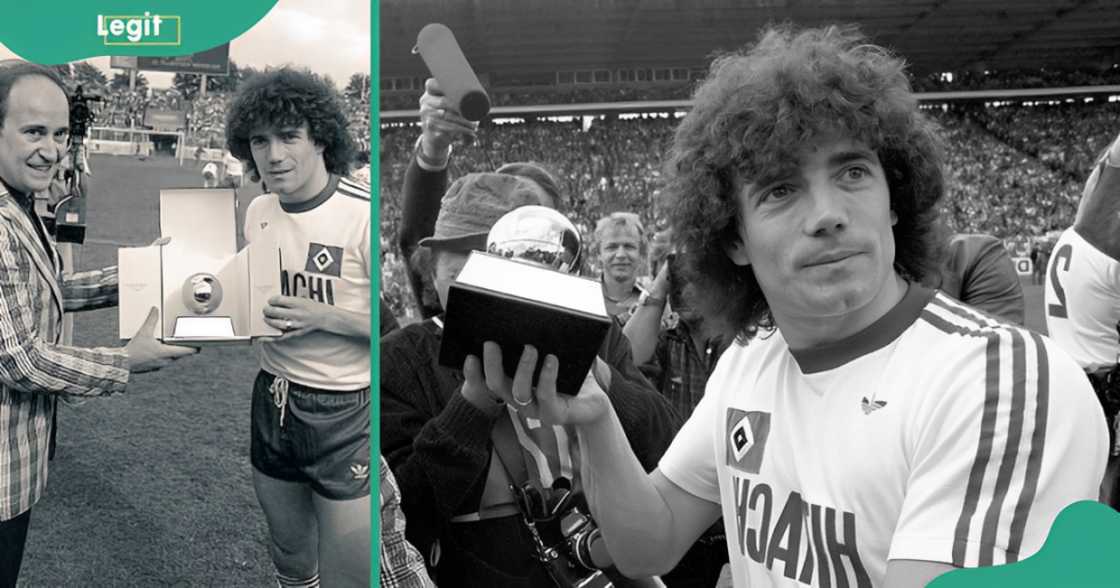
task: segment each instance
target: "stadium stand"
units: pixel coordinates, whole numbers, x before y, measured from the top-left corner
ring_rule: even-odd
[[[1029,243],[1071,223],[1080,198],[1084,170],[1108,143],[1120,114],[1120,103],[1098,99],[1088,104],[1080,98],[1039,103],[986,106],[982,103],[930,104],[926,112],[941,126],[946,141],[949,188],[943,211],[946,224],[956,232],[988,232],[1012,246]],[[579,121],[557,122],[539,119],[521,123],[484,125],[474,146],[457,149],[453,158],[452,178],[468,172],[493,170],[498,162],[526,160],[539,161],[554,171],[574,203],[568,214],[584,234],[589,234],[595,219],[615,210],[637,211],[649,226],[659,225],[652,199],[659,185],[661,159],[677,120],[671,115],[646,114],[625,121],[617,117],[598,119],[584,132]],[[411,303],[406,284],[403,263],[394,245],[400,217],[399,189],[419,129],[409,124],[382,124],[380,143],[382,289],[396,316],[409,316]],[[609,96],[597,95],[595,101],[608,101]]]

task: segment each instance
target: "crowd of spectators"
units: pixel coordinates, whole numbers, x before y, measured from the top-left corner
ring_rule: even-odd
[[[227,93],[209,93],[205,96],[197,97],[189,102],[189,109],[187,114],[188,134],[200,145],[210,148],[222,146],[224,138],[225,119],[230,97]]]
[[[97,125],[102,126],[108,126],[122,128],[127,128],[141,125],[147,102],[147,97],[145,92],[138,90],[132,91],[115,91],[105,95],[97,113]]]
[[[927,112],[940,126],[946,141],[948,189],[942,216],[951,231],[988,233],[1009,242],[1026,242],[1072,223],[1088,167],[1120,129],[1120,102],[1080,104],[1022,106],[927,108]],[[555,173],[571,203],[564,210],[585,236],[590,234],[596,219],[616,210],[637,211],[647,227],[656,228],[659,224],[654,204],[664,154],[677,120],[667,115],[646,115],[627,120],[597,118],[585,131],[579,118],[572,122],[531,121],[519,124],[484,124],[474,145],[456,147],[452,159],[452,177],[475,171],[493,171],[502,161],[537,161]],[[403,277],[403,262],[395,252],[396,232],[400,219],[400,189],[419,128],[405,124],[384,125],[380,132],[382,288],[397,316],[407,316],[411,305]]]
[[[949,189],[942,216],[955,232],[978,232],[990,234],[1003,239],[1019,240],[1042,235],[1049,231],[1067,226],[1072,222],[1080,196],[1081,181],[1066,174],[1057,173],[1037,158],[1002,141],[970,117],[951,115],[937,116],[948,147],[945,167]],[[1030,118],[1029,113],[1019,118]]]
[[[919,92],[944,91],[966,91],[1000,89],[1022,89],[1109,85],[1120,84],[1120,67],[1115,66],[1105,69],[1098,68],[1078,69],[1022,69],[957,72],[951,79],[940,74],[933,74],[912,79],[913,88]]]
[[[1087,104],[1079,101],[1072,103],[1063,102],[1053,105],[1042,105],[1032,108],[993,108],[973,111],[970,115],[1004,142],[1039,159],[1043,163],[1058,172],[1080,176],[1104,150],[1115,135],[1120,104],[1097,101]]]
[[[367,99],[359,99],[351,97],[344,98],[344,107],[348,118],[351,135],[360,151],[371,152],[370,107],[367,94]]]
[[[684,100],[689,98],[692,90],[692,82],[674,82],[625,85],[597,86],[573,86],[530,88],[492,89],[488,94],[493,105],[500,106],[539,104],[560,104],[667,100]],[[417,100],[414,92],[388,92],[382,94],[380,102],[381,110],[416,110]]]
[[[205,96],[186,99],[178,89],[173,87],[162,89],[109,92],[102,104],[96,104],[96,125],[120,128],[143,127],[145,114],[148,109],[161,110],[186,110],[186,141],[190,147],[221,148],[224,144],[225,121],[231,96],[229,92],[210,92]],[[344,100],[353,140],[360,151],[371,151],[369,100],[346,97]]]
[[[1020,89],[1110,85],[1120,84],[1120,66],[1107,69],[1057,70],[995,70],[972,72],[968,71],[955,73],[951,80],[942,74],[912,77],[912,84],[916,92],[969,91],[1000,89]],[[694,82],[670,82],[621,83],[605,85],[574,85],[515,88],[494,88],[490,90],[490,99],[494,106],[588,103],[661,100],[686,100],[690,98]],[[417,110],[417,96],[413,91],[397,92],[390,91],[381,93],[380,110]]]

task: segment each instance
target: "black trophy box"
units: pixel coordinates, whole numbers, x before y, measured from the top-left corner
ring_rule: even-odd
[[[506,374],[513,378],[525,345],[533,345],[538,351],[538,361],[533,382],[537,381],[545,357],[550,353],[558,357],[560,368],[556,387],[561,394],[577,394],[596,356],[612,320],[606,312],[599,282],[530,264],[474,251],[450,287],[439,358],[442,365],[460,370],[468,353],[482,358],[483,342],[492,341],[501,346]]]

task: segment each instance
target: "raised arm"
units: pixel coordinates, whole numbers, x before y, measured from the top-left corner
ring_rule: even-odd
[[[633,361],[639,366],[647,363],[653,358],[661,328],[661,321],[669,291],[668,276],[668,264],[663,264],[649,289],[648,296],[643,297],[643,302],[635,311],[624,327],[623,331],[630,343]]]
[[[422,131],[405,174],[402,195],[402,217],[398,235],[398,243],[403,259],[410,260],[420,240],[433,234],[441,199],[447,188],[449,177],[448,168],[453,142],[458,137],[474,138],[477,128],[477,124],[462,118],[454,108],[453,104],[445,98],[436,81],[430,78],[426,81],[425,91],[420,100],[420,118]],[[422,302],[421,293],[423,289],[422,278],[417,269],[408,264],[410,284],[418,305]]]

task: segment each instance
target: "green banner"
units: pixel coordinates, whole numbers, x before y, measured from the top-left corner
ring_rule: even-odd
[[[1117,549],[1120,545],[1120,513],[1105,505],[1096,502],[1084,501],[1071,505],[1062,511],[1052,526],[1049,535],[1040,551],[1026,560],[1011,564],[992,567],[955,570],[938,578],[929,584],[930,588],[974,588],[1003,586],[1026,587],[1063,587],[1120,586],[1120,574],[1114,566]]]
[[[100,0],[96,2],[20,2],[6,8],[4,18],[0,20],[0,39],[6,47],[24,59],[40,63],[61,63],[108,55],[169,57],[201,52],[232,40],[249,29],[273,8],[278,0],[162,0],[158,1]]]

